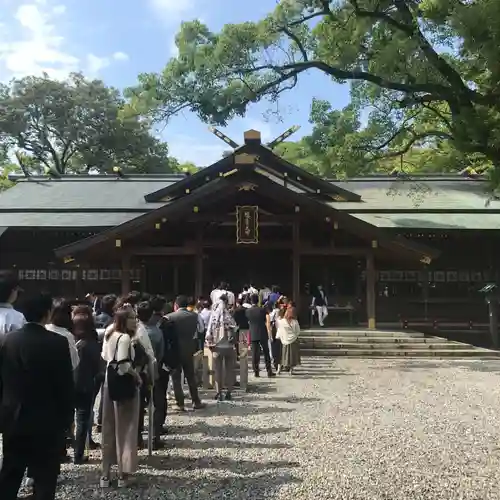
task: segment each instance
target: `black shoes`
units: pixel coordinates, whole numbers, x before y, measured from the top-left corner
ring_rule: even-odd
[[[214,399],[218,401],[231,401],[232,399],[232,395],[230,391],[227,391],[224,396],[223,392],[219,392],[216,394]]]

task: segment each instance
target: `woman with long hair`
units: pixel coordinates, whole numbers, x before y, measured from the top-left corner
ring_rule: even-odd
[[[96,395],[102,381],[102,367],[101,352],[92,314],[88,306],[78,306],[72,311],[73,331],[77,341],[76,346],[80,358],[80,362],[75,372],[76,416],[76,427],[74,447],[74,463],[78,465],[88,461],[84,456],[86,439],[89,438],[89,444],[91,448],[98,448],[97,444],[92,441],[91,433],[92,429],[92,411]]]
[[[291,303],[286,307],[281,308],[276,323],[277,332],[275,337],[281,341],[282,349],[280,365],[278,369],[278,374],[283,370],[289,370],[290,375],[293,375],[293,369],[300,364],[300,345],[299,341],[300,329],[296,314],[296,309]]]
[[[221,401],[224,399],[229,400],[233,399],[231,393],[235,381],[234,376],[234,368],[236,355],[235,348],[237,326],[233,317],[228,309],[228,300],[226,295],[222,295],[214,307],[209,322],[206,335],[206,343],[209,348],[213,350],[213,358],[215,377],[216,399]],[[227,390],[225,396],[223,394],[223,389]]]
[[[118,467],[118,487],[125,486],[129,475],[135,472],[137,468],[137,445],[140,404],[139,399],[139,388],[141,384],[141,378],[138,372],[134,367],[134,352],[132,340],[136,333],[137,323],[135,311],[132,306],[125,306],[115,311],[113,328],[108,328],[105,335],[102,351],[102,357],[108,364],[105,383],[102,391],[103,403],[102,444],[102,476],[100,481],[101,487],[109,487],[111,478],[111,468],[115,463]],[[133,379],[135,386],[132,396],[122,400],[112,400],[110,394],[110,365],[115,368],[115,373],[117,377],[127,376],[125,380]]]
[[[46,329],[63,336],[68,340],[68,346],[72,364],[73,370],[75,370],[79,363],[79,359],[74,336],[71,332],[72,330],[72,311],[70,302],[69,302],[64,299],[55,299],[53,302],[53,307],[49,323],[46,325]]]

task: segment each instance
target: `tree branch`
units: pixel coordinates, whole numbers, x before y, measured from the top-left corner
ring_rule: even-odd
[[[441,97],[440,101],[446,99],[444,94],[449,93],[449,88],[439,84],[426,83],[418,84],[408,84],[392,81],[371,73],[360,70],[346,70],[334,67],[322,61],[314,60],[309,60],[285,64],[281,66],[268,64],[259,66],[249,69],[242,69],[238,72],[249,74],[264,70],[272,70],[278,73],[287,72],[284,79],[297,75],[310,69],[317,69],[339,80],[361,80],[370,82],[380,87],[411,94],[426,93],[430,94],[434,93]],[[276,85],[283,79],[281,77],[272,83],[271,87]],[[262,88],[267,88],[267,85]]]
[[[286,27],[281,27],[277,30],[286,34],[297,46],[299,50],[300,51],[304,61],[308,61],[309,59],[306,51],[301,41],[295,33],[294,33]]]
[[[422,52],[426,58],[441,74],[449,83],[451,86],[468,100],[470,100],[470,91],[463,81],[459,73],[444,59],[439,55],[422,33],[417,21],[414,17],[405,0],[393,0],[397,10],[405,21],[407,26],[410,27],[411,31],[409,36],[417,42]]]
[[[454,140],[453,136],[449,134],[439,130],[430,130],[417,134],[413,134],[413,137],[409,140],[407,144],[399,150],[386,153],[382,155],[376,155],[369,159],[370,162],[379,160],[387,158],[392,158],[404,155],[412,148],[415,143],[424,139],[432,137],[438,137],[443,139]]]

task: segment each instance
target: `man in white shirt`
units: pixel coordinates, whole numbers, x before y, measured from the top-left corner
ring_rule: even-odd
[[[234,307],[235,302],[235,298],[234,293],[228,290],[229,286],[227,283],[221,281],[220,285],[211,292],[210,297],[212,304],[213,309],[219,301],[221,297],[225,295],[228,299],[228,308]]]
[[[212,306],[217,302],[218,302],[220,298],[224,293],[223,291],[224,287],[224,283],[222,281],[219,286],[214,288],[210,294],[210,298],[212,305]]]
[[[231,291],[229,289],[230,284],[226,284],[225,295],[226,293],[227,299],[227,305],[230,310],[234,309],[235,303],[235,294]]]
[[[7,271],[2,271],[0,274],[0,338],[4,335],[12,331],[20,329],[26,322],[24,315],[20,312],[14,309],[13,305],[17,299],[20,289],[17,278],[14,273]]]

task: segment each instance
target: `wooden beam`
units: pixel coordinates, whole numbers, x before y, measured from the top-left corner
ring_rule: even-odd
[[[244,249],[262,250],[267,249],[285,249],[292,250],[292,242],[288,241],[282,242],[269,242],[261,243],[250,245],[242,244],[238,244],[234,241],[220,240],[205,240],[203,243],[203,248],[208,249],[237,249],[235,248]]]
[[[197,255],[197,241],[189,241],[186,245],[182,246],[135,247],[131,247],[127,250],[130,255],[143,256],[156,256]],[[255,250],[278,249],[284,249],[293,250],[294,241],[288,241],[266,242],[250,246],[238,244],[234,241],[222,240],[203,240],[202,245],[202,249],[223,249],[250,248]],[[370,249],[361,247],[346,248],[340,247],[314,247],[306,245],[300,245],[299,239],[298,253],[302,255],[318,255],[322,256],[331,255],[358,256],[366,256]]]
[[[236,213],[231,213],[223,215],[212,215],[202,213],[190,216],[182,221],[182,223],[196,223],[200,222],[215,223],[231,223],[236,224]],[[259,223],[275,223],[290,224],[298,218],[297,215],[283,214],[265,214],[259,209]]]
[[[203,292],[203,231],[202,227],[197,227],[197,235],[195,249],[195,299],[201,296]]]
[[[133,247],[129,248],[128,252],[130,255],[141,256],[165,256],[188,255],[196,255],[196,250],[195,246],[163,246],[153,247],[145,246],[143,247]]]
[[[293,224],[293,237],[292,248],[293,246],[292,255],[292,279],[293,299],[296,303],[297,311],[300,311],[300,300],[301,296],[300,279],[300,255],[301,257],[300,248],[300,221],[296,220]]]
[[[369,252],[366,257],[366,293],[367,309],[368,329],[376,329],[376,280],[375,263],[374,256],[373,252]]]
[[[370,250],[368,248],[358,247],[349,248],[349,247],[344,248],[340,247],[313,247],[301,246],[300,249],[300,254],[305,255],[313,255],[326,256],[330,255],[347,256],[366,256]]]

